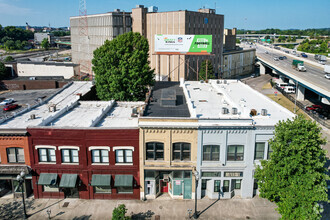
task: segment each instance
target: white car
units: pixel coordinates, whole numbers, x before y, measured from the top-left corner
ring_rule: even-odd
[[[323,76],[327,79],[330,79],[330,74],[326,74]]]
[[[10,104],[14,102],[14,99],[12,98],[8,98],[10,99],[6,99],[1,102],[0,105],[5,105]]]
[[[274,57],[275,62],[276,61],[279,61],[279,58],[278,57]]]

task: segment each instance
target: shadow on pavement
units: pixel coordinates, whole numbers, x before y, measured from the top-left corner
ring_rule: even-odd
[[[135,214],[131,214],[131,218],[134,220],[136,219],[137,220],[151,219],[151,218],[155,213],[150,210],[146,211],[148,212],[142,212]]]
[[[71,220],[89,220],[90,219],[92,215],[84,215],[79,217],[75,217]]]
[[[63,200],[60,200],[42,209],[31,214],[28,215],[31,216],[40,212],[49,208],[49,207],[53,207],[52,206],[59,203],[65,199],[61,199]]]

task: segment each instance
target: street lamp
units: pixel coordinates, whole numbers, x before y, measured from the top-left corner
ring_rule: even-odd
[[[23,184],[25,179],[25,175],[26,175],[24,171],[23,171],[18,175],[17,176],[17,181],[19,182],[19,186],[21,187],[22,194],[23,208],[24,212],[23,219],[27,219],[28,217],[28,215],[26,213],[25,201],[24,194],[24,188]]]
[[[199,178],[199,172],[197,171],[194,172],[195,180],[195,211],[193,216],[195,220],[196,219],[200,216],[199,215],[197,211],[197,190]]]

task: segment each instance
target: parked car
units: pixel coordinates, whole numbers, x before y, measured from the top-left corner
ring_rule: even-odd
[[[289,54],[289,51],[287,50],[284,52]]]
[[[330,79],[330,74],[326,74],[323,76],[327,79]]]
[[[279,58],[278,57],[274,57],[275,62],[276,61],[279,61]]]
[[[283,59],[287,59],[287,57],[285,56],[283,56]]]
[[[304,108],[308,111],[315,111],[319,109],[322,109],[322,106],[320,105],[310,105],[312,106],[307,106]]]
[[[9,104],[5,105],[6,106],[2,109],[5,111],[10,111],[15,109],[19,106],[16,104]]]
[[[10,104],[14,102],[14,99],[12,98],[8,98],[10,99],[6,99],[1,102],[0,105],[5,105]]]
[[[269,54],[269,52],[267,51],[264,52],[267,54]]]

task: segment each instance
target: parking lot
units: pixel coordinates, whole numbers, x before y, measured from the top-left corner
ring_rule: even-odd
[[[9,111],[5,111],[3,110],[4,106],[0,106],[1,110],[0,111],[0,118],[7,116],[7,117],[12,115],[15,112],[21,111],[21,110],[30,106],[30,107],[38,103],[39,99],[43,100],[56,92],[59,89],[48,89],[44,90],[29,90],[9,91],[2,91],[0,95],[0,103],[4,100],[9,98],[13,98],[14,99],[14,103],[12,104],[18,104],[18,106],[16,109]]]

